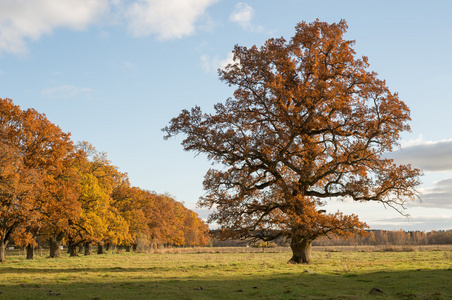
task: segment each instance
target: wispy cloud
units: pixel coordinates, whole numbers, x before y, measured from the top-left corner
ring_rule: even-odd
[[[232,64],[234,62],[233,58],[233,54],[232,52],[228,54],[226,58],[221,58],[217,56],[213,57],[213,58],[206,55],[201,56],[201,61],[203,70],[207,73],[215,72],[219,69],[224,69],[228,64]]]
[[[452,171],[452,140],[432,141],[424,141],[421,137],[415,140],[409,141],[403,144],[401,149],[386,155],[391,158],[398,164],[410,164],[414,167],[422,169],[425,172],[445,172]],[[420,193],[421,202],[410,203],[410,206],[435,207],[452,209],[452,178],[444,178],[430,186],[419,189]],[[450,176],[446,172],[444,176]]]
[[[199,17],[203,15],[207,7],[218,1],[216,0],[139,0],[129,6],[126,13],[129,23],[129,28],[135,36],[141,36],[156,35],[159,39],[164,40],[179,38],[193,34],[195,30],[195,24]]]
[[[448,171],[452,170],[452,140],[446,140],[434,142],[422,142],[420,139],[416,144],[412,143],[407,146],[403,146],[401,150],[396,151],[388,155],[388,157],[393,158],[398,164],[410,164],[425,171],[430,171],[434,172],[443,171]]]
[[[252,7],[245,3],[237,3],[233,12],[230,16],[229,20],[235,23],[236,23],[245,30],[250,31],[261,31],[264,29],[263,28],[259,26],[255,26],[252,21],[254,16],[255,11]]]
[[[412,230],[444,230],[451,229],[450,215],[442,215],[434,214],[436,215],[417,216],[409,218],[402,217],[390,218],[367,218],[366,223],[373,229],[377,229],[396,230],[402,228],[407,231]]]
[[[153,35],[162,40],[181,38],[193,34],[196,29],[196,24],[204,19],[205,23],[200,25],[201,30],[211,30],[215,23],[205,15],[205,9],[219,0],[135,0],[131,1],[113,0],[0,0],[0,52],[7,52],[17,54],[28,53],[27,42],[31,40],[39,40],[44,34],[51,34],[56,28],[67,28],[73,30],[82,30],[95,23],[103,23],[110,25],[127,24],[132,34],[136,36],[146,36]],[[105,30],[100,33],[103,38],[109,37]]]
[[[92,89],[84,87],[79,87],[72,85],[62,85],[60,86],[44,89],[41,92],[41,96],[51,99],[66,99],[78,97],[90,98],[92,94]]]
[[[452,209],[452,178],[446,178],[437,182],[431,187],[422,189],[420,197],[422,202],[420,203],[413,203],[409,206],[414,206],[419,205],[425,207],[432,207]]]
[[[42,35],[51,33],[55,28],[64,27],[76,30],[83,30],[89,25],[97,21],[100,15],[106,11],[108,7],[108,0],[23,0],[19,1],[15,0],[2,0],[0,3],[0,52],[6,52],[18,54],[22,54],[28,51],[26,44],[26,40],[38,40]]]

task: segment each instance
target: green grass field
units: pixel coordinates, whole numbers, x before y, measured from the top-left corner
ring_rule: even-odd
[[[9,256],[7,262],[0,265],[0,299],[246,299],[425,299],[452,299],[452,250],[390,252],[350,251],[332,252],[314,251],[312,265],[292,265],[286,263],[290,256],[288,251],[248,253],[214,251],[218,253],[162,253],[126,253],[73,257],[63,257],[59,259],[51,259],[41,256],[32,261],[26,260],[21,256]],[[369,293],[374,286],[380,289],[385,293],[374,295]]]

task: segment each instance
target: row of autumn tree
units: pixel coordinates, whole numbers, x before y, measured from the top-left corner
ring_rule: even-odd
[[[89,255],[92,244],[101,248],[106,244],[122,245],[129,247],[136,245],[140,239],[153,245],[166,244],[179,246],[188,245],[205,245],[209,238],[207,225],[192,211],[168,196],[156,194],[130,185],[127,175],[121,172],[107,160],[105,153],[98,152],[89,142],[80,142],[76,145],[71,141],[70,136],[34,109],[23,110],[10,99],[0,99],[0,263],[5,260],[6,246],[13,240],[16,245],[27,246],[27,258],[33,258],[33,252],[37,239],[48,242],[50,249],[50,257],[58,257],[63,243],[71,250],[71,255],[77,255],[76,246],[85,246]]]

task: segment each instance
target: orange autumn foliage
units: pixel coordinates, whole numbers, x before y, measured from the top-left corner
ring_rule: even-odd
[[[68,228],[70,220],[77,217],[79,207],[76,201],[77,193],[77,177],[71,166],[73,151],[73,146],[68,134],[63,133],[59,127],[47,120],[46,116],[33,109],[22,110],[9,99],[0,99],[1,135],[2,141],[14,154],[16,165],[17,186],[26,187],[30,173],[35,178],[29,184],[25,198],[23,193],[14,193],[11,198],[13,202],[18,203],[10,207],[10,217],[26,215],[21,222],[15,222],[16,229],[22,227],[16,239],[18,243],[27,244],[34,244],[34,238],[38,233],[50,240],[58,239]],[[27,206],[23,200],[27,199]]]
[[[400,210],[406,201],[415,199],[421,171],[408,165],[398,165],[383,156],[397,146],[401,132],[409,130],[410,111],[396,93],[390,91],[383,80],[378,79],[376,73],[368,71],[369,63],[367,57],[357,58],[352,47],[355,42],[342,39],[347,27],[346,21],[330,24],[318,21],[309,24],[304,22],[297,24],[295,35],[288,41],[283,38],[268,40],[261,48],[234,46],[234,62],[218,72],[222,81],[236,88],[233,97],[215,105],[213,114],[203,113],[200,107],[184,110],[163,129],[167,139],[178,134],[187,136],[182,142],[184,150],[207,154],[208,159],[223,165],[223,169],[210,169],[205,176],[204,187],[207,193],[198,203],[202,206],[216,209],[210,216],[210,221],[220,223],[222,238],[249,238],[270,240],[283,236],[290,238],[293,252],[292,263],[309,262],[311,242],[319,236],[333,234],[345,237],[364,232],[366,224],[359,221],[357,216],[326,212],[322,207],[329,198],[348,198],[357,201],[376,201]]]
[[[107,160],[105,153],[97,152],[91,144],[82,141],[76,148],[70,138],[70,134],[62,132],[58,126],[52,123],[42,114],[33,109],[22,110],[9,99],[0,99],[0,263],[5,261],[6,246],[12,241],[16,245],[27,246],[27,258],[33,258],[33,250],[38,242],[48,242],[50,246],[50,257],[59,257],[60,245],[67,244],[73,255],[77,255],[76,246],[83,244],[88,247],[91,243],[124,245],[128,246],[137,244],[140,236],[144,236],[157,245],[163,244],[180,246],[185,244],[185,233],[190,232],[190,245],[204,245],[208,238],[208,228],[200,218],[197,222],[186,222],[187,215],[195,214],[170,197],[162,196],[130,186],[127,176]]]
[[[129,209],[133,209],[135,218],[129,222],[132,229],[132,235],[134,238],[134,244],[138,244],[139,240],[149,246],[156,247],[160,245],[183,246],[205,246],[209,240],[208,226],[192,211],[188,209],[168,195],[160,195],[134,187],[130,188],[133,193],[123,193],[122,199],[119,200],[121,208],[129,202]],[[130,195],[130,198],[124,197],[126,195]]]
[[[20,228],[29,224],[30,220],[36,220],[37,214],[33,210],[33,185],[39,185],[39,178],[34,170],[28,170],[24,167],[22,159],[15,148],[0,140],[0,248],[0,262],[5,261],[5,253],[6,247],[14,233]],[[28,243],[35,243],[29,234],[24,234],[22,239],[26,239]]]

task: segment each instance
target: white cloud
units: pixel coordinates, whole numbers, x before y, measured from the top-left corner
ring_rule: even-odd
[[[429,174],[426,179],[437,177],[449,177],[452,170],[452,140],[448,139],[439,141],[424,141],[421,135],[418,139],[412,140],[403,143],[401,149],[385,155],[386,157],[394,159],[395,163],[400,164],[411,164],[413,167],[418,168]],[[415,201],[408,204],[411,207],[423,207],[447,209],[452,209],[452,178],[444,178],[436,182],[430,182],[428,187],[419,188],[421,202]]]
[[[403,217],[385,218],[368,218],[364,221],[373,229],[396,230],[402,228],[406,231],[417,230],[448,230],[451,228],[451,224],[450,220],[451,216],[446,214],[441,215],[435,214],[429,215],[415,216],[408,218]]]
[[[417,137],[418,138],[407,140],[402,140],[401,142],[401,146],[402,148],[407,147],[414,146],[426,143],[428,143],[429,142],[425,142],[424,139],[423,135],[422,134]]]
[[[126,13],[129,21],[129,28],[135,36],[145,36],[155,34],[159,39],[164,40],[183,37],[192,34],[195,30],[195,24],[199,17],[203,15],[207,7],[218,1],[216,0],[139,0],[129,6]]]
[[[206,55],[201,56],[202,69],[207,73],[215,72],[219,69],[223,69],[229,64],[235,63],[234,62],[233,58],[233,54],[231,51],[227,56],[226,58],[222,59],[217,56],[216,56],[212,58]]]
[[[41,95],[44,97],[52,99],[65,99],[77,97],[91,97],[92,89],[83,87],[77,87],[73,85],[61,85],[63,86],[54,87],[46,89],[41,90]]]
[[[197,22],[205,22],[199,25],[199,29],[210,31],[217,25],[204,13],[207,8],[219,0],[81,0],[0,0],[0,52],[6,52],[18,54],[27,53],[27,42],[31,40],[39,40],[44,34],[50,34],[57,28],[67,28],[73,30],[82,30],[95,23],[103,23],[109,26],[120,24],[124,20],[128,23],[130,31],[136,36],[156,35],[158,39],[164,40],[183,37],[194,33]],[[108,38],[108,32],[104,31],[99,34],[103,38]]]
[[[27,52],[26,39],[37,40],[43,35],[51,33],[55,28],[62,27],[78,30],[84,29],[89,25],[97,21],[101,14],[105,12],[108,7],[108,0],[5,0],[0,0],[0,52],[21,53]]]
[[[398,164],[411,164],[415,167],[428,171],[438,172],[439,171],[448,171],[452,170],[452,140],[446,140],[434,142],[421,142],[419,139],[418,143],[410,143],[410,145],[402,147],[402,149],[389,154],[387,156],[394,159]]]
[[[252,22],[253,17],[255,12],[253,8],[247,4],[245,3],[237,3],[233,12],[230,16],[230,21],[237,23],[239,26],[246,30],[251,31],[261,31],[263,27],[255,27]]]
[[[435,183],[432,187],[423,189],[420,196],[422,203],[409,204],[412,206],[418,204],[424,207],[432,207],[445,208],[452,209],[452,178],[446,178]]]
[[[401,164],[410,164],[414,167],[419,168],[426,172],[443,172],[452,171],[452,140],[430,141],[423,141],[422,137],[405,143],[400,150],[394,152],[387,155],[388,158],[393,158],[396,163]],[[411,203],[410,206],[435,207],[452,209],[452,178],[443,178],[442,180],[435,182],[428,187],[420,189],[420,197],[422,202]],[[444,176],[450,176],[447,172]]]

